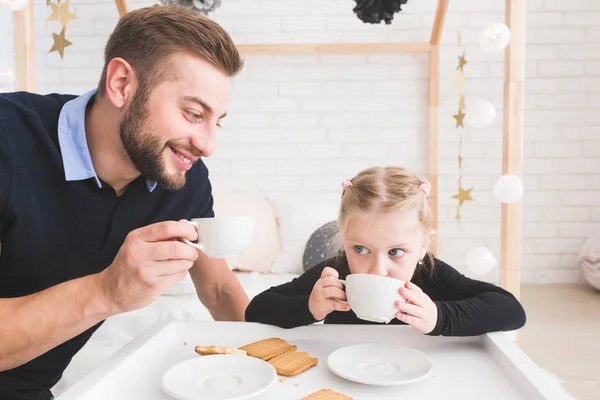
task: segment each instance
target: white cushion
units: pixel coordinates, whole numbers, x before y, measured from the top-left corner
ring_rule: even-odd
[[[279,235],[281,242],[281,250],[271,270],[272,273],[292,273],[299,274],[303,272],[302,259],[305,245],[313,232],[325,223],[337,219],[340,201],[338,195],[291,195],[287,196],[270,196],[269,200],[272,204],[278,223]]]
[[[281,246],[275,214],[266,196],[235,192],[217,184],[213,184],[214,211],[216,217],[223,216],[242,216],[251,215],[255,217],[255,231],[254,238],[249,248],[237,258],[228,260],[228,264],[234,269],[246,271],[257,271],[265,273],[269,272],[280,250]]]
[[[596,233],[587,239],[581,249],[578,256],[577,262],[581,270],[586,281],[593,287],[600,290],[600,233]]]

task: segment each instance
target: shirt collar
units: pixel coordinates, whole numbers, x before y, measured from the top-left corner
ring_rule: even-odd
[[[65,180],[70,181],[83,180],[91,178],[95,179],[98,187],[102,187],[101,182],[93,166],[87,143],[85,127],[85,117],[87,104],[95,94],[97,89],[94,89],[66,103],[60,112],[58,124],[58,137],[65,173]],[[155,181],[146,180],[147,189],[151,192],[156,188],[157,184]]]

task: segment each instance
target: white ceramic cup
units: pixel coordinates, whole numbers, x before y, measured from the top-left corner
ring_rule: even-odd
[[[400,288],[404,285],[404,281],[393,278],[383,276],[367,274],[349,274],[346,279],[341,281],[344,285],[348,304],[358,318],[372,322],[389,323],[396,315],[399,311],[396,305],[397,300],[402,302],[406,301],[399,293]]]
[[[192,242],[184,238],[180,239],[186,243],[205,253],[212,258],[232,258],[237,257],[247,249],[253,240],[255,229],[255,218],[251,216],[234,216],[230,217],[198,218],[189,221],[196,229],[198,236],[197,242]]]

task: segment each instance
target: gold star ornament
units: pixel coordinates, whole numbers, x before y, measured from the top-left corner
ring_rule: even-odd
[[[459,108],[459,110],[457,114],[453,115],[453,117],[456,121],[456,128],[457,130],[459,126],[460,127],[464,128],[463,122],[464,122],[465,113],[463,113],[462,109]]]
[[[49,52],[52,53],[50,52],[58,51],[61,57],[62,60],[64,56],[64,49],[72,44],[72,43],[65,39],[65,28],[63,27],[60,34],[58,34],[52,33],[53,39],[54,39],[54,43],[52,47]]]
[[[74,20],[79,18],[74,14],[69,11],[69,0],[68,0],[61,4],[59,0],[58,4],[57,4],[50,1],[49,4],[53,13],[47,18],[47,21],[59,21],[62,26],[65,27],[67,26],[69,21]]]
[[[459,59],[457,70],[461,71],[462,73],[464,67],[467,63],[467,61],[465,58],[465,53],[464,50],[462,56],[458,56],[458,61]]]
[[[461,207],[465,201],[473,201],[472,197],[471,196],[471,192],[474,188],[470,188],[465,190],[462,186],[463,185],[459,184],[459,192],[451,198],[456,199],[459,201],[459,207]]]

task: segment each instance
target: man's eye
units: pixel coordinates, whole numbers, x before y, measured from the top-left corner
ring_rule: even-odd
[[[198,121],[202,119],[202,116],[203,115],[192,112],[187,112],[188,117],[193,120],[196,121]]]

